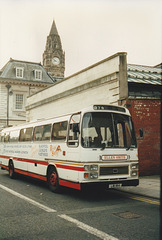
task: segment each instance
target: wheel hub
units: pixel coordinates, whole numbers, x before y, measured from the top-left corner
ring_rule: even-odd
[[[52,186],[56,186],[57,182],[57,175],[54,171],[50,176],[50,183]]]

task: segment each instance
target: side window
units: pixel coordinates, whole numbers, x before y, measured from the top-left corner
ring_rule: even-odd
[[[69,146],[73,146],[77,147],[79,143],[79,132],[80,134],[79,130],[80,118],[80,114],[75,114],[71,116],[69,129],[68,138],[68,144]]]
[[[67,131],[67,121],[62,122],[54,123],[52,133],[52,140],[64,140],[66,139]]]
[[[4,133],[2,131],[1,136],[1,142],[4,142]]]
[[[10,134],[9,132],[5,132],[4,137],[4,141],[5,143],[9,142]]]
[[[10,142],[18,142],[19,138],[19,131],[17,130],[18,131],[14,131],[10,132]]]
[[[49,125],[44,125],[43,133],[42,138],[43,141],[49,141],[51,138],[51,124],[47,124]]]
[[[35,127],[34,131],[33,140],[36,141],[49,141],[51,137],[51,124],[46,124],[48,125],[44,125]]]
[[[22,142],[28,141],[32,141],[32,137],[33,129],[32,127],[28,128],[22,129],[20,131],[20,137],[19,141]]]

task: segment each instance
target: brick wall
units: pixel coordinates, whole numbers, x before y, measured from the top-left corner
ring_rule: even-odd
[[[129,110],[132,116],[135,128],[136,135],[138,147],[139,165],[140,171],[140,175],[148,175],[159,174],[160,172],[160,125],[161,104],[160,100],[145,100],[141,99],[137,100],[133,99],[135,100],[127,100],[121,103],[127,104],[126,105],[126,106]],[[139,128],[143,129],[143,137],[140,137],[139,132]]]

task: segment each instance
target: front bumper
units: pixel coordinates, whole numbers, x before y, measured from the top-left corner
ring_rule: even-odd
[[[97,189],[101,189],[101,188],[105,189],[109,189],[109,185],[113,185],[112,184],[114,185],[121,184],[122,188],[124,186],[138,186],[139,184],[139,179],[133,179],[131,180],[117,180],[97,182],[91,182],[81,183],[81,188],[82,190],[87,189],[91,189],[89,188],[95,189],[93,188]]]

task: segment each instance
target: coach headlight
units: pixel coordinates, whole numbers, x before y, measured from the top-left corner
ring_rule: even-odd
[[[137,177],[139,175],[138,168],[139,170],[139,166],[138,163],[134,163],[136,164],[132,164],[131,167],[131,176],[133,177]]]
[[[98,177],[98,165],[93,164],[91,165],[84,165],[84,169],[86,172],[84,174],[84,178],[86,179],[90,179],[88,180],[93,179],[97,179]]]
[[[136,171],[132,171],[131,176],[133,177],[138,176],[138,172]]]
[[[87,171],[98,171],[98,165],[84,165],[84,170]]]
[[[132,170],[138,170],[138,163],[136,164],[132,164],[131,167]]]
[[[89,165],[84,165],[84,169],[85,171],[89,171]]]
[[[90,171],[98,171],[98,165],[90,165]]]
[[[95,179],[98,178],[98,173],[96,172],[92,173],[90,173],[90,177],[91,179]]]

